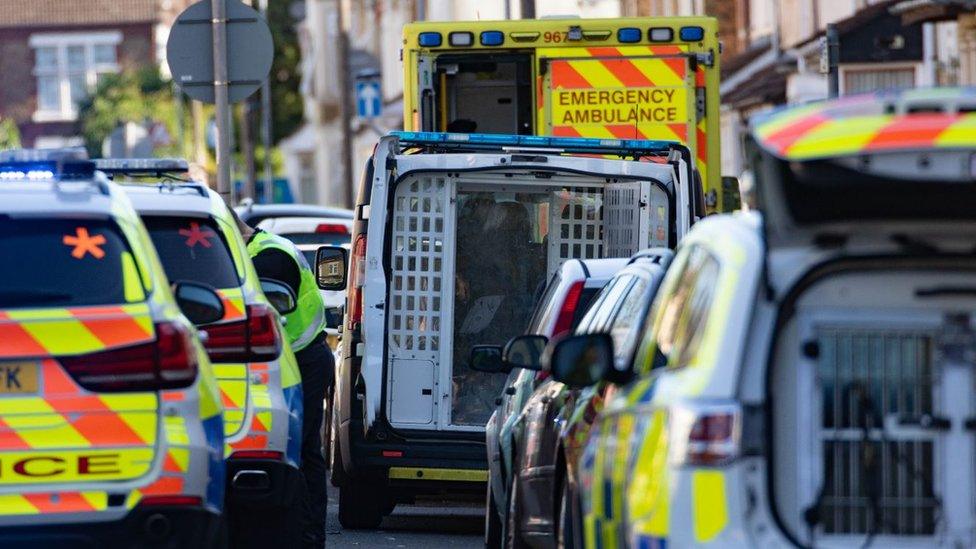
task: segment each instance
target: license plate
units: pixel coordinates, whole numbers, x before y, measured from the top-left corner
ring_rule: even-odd
[[[5,394],[17,394],[34,393],[38,392],[38,376],[39,366],[37,362],[25,361],[27,362],[0,362],[0,395]]]

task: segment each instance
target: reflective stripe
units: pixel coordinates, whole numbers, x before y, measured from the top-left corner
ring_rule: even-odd
[[[726,526],[728,522],[728,516],[724,475],[721,471],[697,470],[692,473],[692,506],[694,535],[697,543],[705,543],[713,540]]]
[[[488,470],[454,469],[418,468],[400,467],[391,467],[389,470],[389,479],[417,480],[453,481],[472,482],[486,482],[488,478]]]

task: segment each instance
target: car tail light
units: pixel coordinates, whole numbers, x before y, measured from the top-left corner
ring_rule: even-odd
[[[89,390],[99,392],[148,391],[184,388],[192,384],[196,378],[198,366],[196,353],[193,346],[191,332],[180,324],[165,322],[155,324],[156,339],[152,342],[83,355],[58,358],[60,363],[79,385]]]
[[[321,234],[343,234],[341,235],[350,234],[347,226],[343,224],[329,223],[322,223],[317,225],[315,232]]]
[[[281,349],[281,337],[274,312],[269,306],[262,304],[247,305],[247,318],[242,321],[205,327],[207,337],[205,345],[212,362],[255,362],[273,360],[279,356]]]
[[[553,339],[567,333],[573,328],[573,322],[578,305],[585,285],[584,281],[576,281],[570,288],[565,297],[560,309],[553,334]]]
[[[350,263],[349,290],[349,303],[348,324],[347,328],[351,330],[357,325],[362,322],[363,310],[363,294],[362,290],[365,280],[365,270],[366,248],[367,240],[365,234],[361,234],[356,238]]]
[[[670,423],[672,433],[671,446],[671,460],[674,465],[714,466],[727,464],[739,456],[741,448],[741,427],[742,417],[741,406],[734,402],[712,403],[688,405],[679,404],[672,407]]]
[[[156,496],[144,496],[139,502],[139,506],[199,506],[203,504],[203,500],[200,496],[178,495],[158,495]]]
[[[279,451],[259,450],[247,450],[245,451],[235,451],[230,455],[229,459],[251,459],[274,460],[284,460],[284,453]]]

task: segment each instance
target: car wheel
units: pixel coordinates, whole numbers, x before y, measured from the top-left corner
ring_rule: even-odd
[[[347,485],[340,488],[339,499],[339,511],[338,516],[340,524],[347,529],[373,529],[378,528],[382,521],[386,503],[386,494],[383,488],[373,485]]]
[[[502,542],[503,526],[502,519],[498,512],[494,493],[489,481],[487,490],[486,505],[485,532],[484,541],[486,549],[496,549],[502,546]]]

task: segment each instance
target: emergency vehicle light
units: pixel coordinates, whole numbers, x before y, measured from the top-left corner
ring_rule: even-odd
[[[418,42],[421,47],[437,47],[441,46],[442,42],[442,35],[438,32],[422,32],[418,38]]]
[[[181,173],[189,171],[188,163],[184,159],[168,158],[114,158],[110,159],[98,159],[94,161],[97,170],[110,174],[156,174],[177,172]]]
[[[0,181],[49,181],[87,179],[94,176],[94,165],[88,160],[70,160],[61,162],[50,161],[40,162],[35,161],[27,162],[0,162]]]
[[[504,42],[504,34],[500,31],[485,31],[480,34],[480,43],[484,46],[501,46]]]
[[[513,41],[518,42],[534,42],[540,38],[540,32],[536,31],[520,31],[518,32],[510,32],[509,35]]]
[[[632,27],[625,28],[622,28],[617,31],[617,38],[619,42],[626,43],[632,43],[639,42],[642,37],[642,33],[640,29]]]
[[[449,42],[451,46],[460,47],[468,47],[473,45],[473,33],[464,31],[466,32],[451,32],[449,35]]]
[[[704,36],[704,28],[697,26],[688,26],[680,28],[679,36],[682,41],[691,42],[695,42],[703,40]]]
[[[668,27],[656,27],[649,29],[648,33],[650,42],[671,42],[674,36],[673,29]]]
[[[594,153],[619,151],[627,153],[644,152],[649,154],[653,152],[667,151],[680,143],[676,141],[624,139],[604,139],[577,137],[558,137],[502,134],[472,134],[429,132],[409,132],[403,131],[389,133],[399,139],[402,145],[449,145],[449,144],[470,146],[471,148],[484,147],[498,148],[503,147],[528,147],[560,149],[564,152],[594,152]]]

